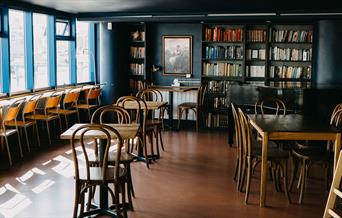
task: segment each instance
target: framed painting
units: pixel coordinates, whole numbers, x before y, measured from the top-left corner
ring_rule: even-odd
[[[162,44],[163,52],[162,50],[163,62],[163,75],[172,75],[185,76],[192,73],[192,36],[163,36],[162,40],[163,46]]]

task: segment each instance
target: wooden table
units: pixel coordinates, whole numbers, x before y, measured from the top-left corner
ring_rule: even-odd
[[[191,86],[153,86],[151,87],[159,90],[162,91],[167,91],[169,94],[169,107],[168,111],[169,115],[169,127],[172,131],[173,129],[173,93],[176,92],[186,92],[194,90],[198,90],[199,87]]]
[[[167,105],[167,102],[149,101],[145,101],[147,108],[147,110],[156,110],[161,108]],[[137,109],[138,105],[137,102],[133,101],[128,101],[124,103],[124,108],[127,109]],[[143,109],[144,105],[142,101],[139,106]]]
[[[260,194],[260,207],[265,207],[267,172],[267,145],[270,140],[328,140],[335,141],[334,146],[334,169],[335,169],[341,146],[341,134],[340,130],[331,126],[327,122],[323,122],[316,117],[307,117],[297,114],[291,114],[287,115],[248,115],[250,124],[255,128],[262,137],[262,154],[261,171]]]
[[[137,134],[140,125],[138,124],[105,124],[114,128],[118,131],[122,138],[123,139],[129,139],[134,138]],[[101,140],[101,138],[106,139],[106,135],[102,132],[96,131],[97,130],[92,130],[87,132],[84,136],[85,138],[90,139],[95,137],[100,138],[100,158],[102,157],[103,159],[104,151],[104,147],[106,144],[105,140]],[[108,206],[108,190],[105,188],[100,188],[100,208],[105,212],[107,212]],[[82,126],[87,125],[86,123],[79,123],[75,124],[63,133],[60,136],[61,139],[67,139],[71,140],[72,136],[76,129]],[[74,136],[78,139],[80,136],[82,131],[80,131]],[[117,137],[112,133],[110,133],[112,138],[113,138]]]

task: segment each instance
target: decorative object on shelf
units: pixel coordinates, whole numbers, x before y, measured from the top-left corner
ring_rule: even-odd
[[[159,71],[160,69],[161,71],[161,67],[160,66],[152,65],[152,72],[155,73]]]
[[[163,71],[164,75],[173,75],[184,76],[192,73],[192,36],[163,36],[163,52],[162,50],[163,56]]]

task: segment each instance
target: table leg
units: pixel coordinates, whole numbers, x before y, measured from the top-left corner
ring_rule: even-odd
[[[334,145],[335,149],[334,147],[334,169],[333,167],[334,171],[335,171],[337,164],[338,159],[341,147],[341,133],[337,133],[336,136],[335,142]]]
[[[108,190],[104,187],[100,186],[100,208],[105,210],[108,209]],[[107,143],[106,140],[101,140],[100,138],[99,144],[100,160],[103,160],[105,149]]]
[[[173,129],[173,92],[171,91],[169,91],[169,126],[172,131]]]
[[[261,169],[261,173],[260,192],[260,207],[265,207],[266,192],[267,172],[267,153],[268,137],[268,133],[266,132],[264,132],[263,136],[262,151]]]

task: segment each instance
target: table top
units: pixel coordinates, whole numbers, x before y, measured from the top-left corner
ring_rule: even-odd
[[[114,128],[117,130],[123,139],[130,139],[135,137],[138,131],[140,125],[138,124],[104,124]],[[61,134],[60,137],[62,139],[71,139],[73,134],[76,129],[80,127],[89,124],[87,123],[77,123]],[[106,138],[105,134],[99,131],[93,130],[86,133],[85,138],[92,138],[96,137],[103,138],[101,137]],[[77,133],[76,135],[77,140],[79,138],[82,131],[80,131],[78,135]],[[114,139],[114,134],[113,137]]]
[[[300,114],[276,115],[256,115],[248,115],[249,119],[251,123],[257,126],[265,132],[323,132],[327,133],[332,132],[340,132],[341,130],[332,126],[328,123],[322,121],[316,117],[299,115]]]
[[[185,92],[193,90],[196,90],[200,87],[192,86],[152,86],[152,88],[155,88],[161,91],[178,92]]]
[[[149,101],[145,101],[147,106],[147,109],[150,110],[155,110],[167,105],[167,102]],[[128,101],[124,103],[124,108],[129,109],[136,109],[137,107],[137,103],[134,101]],[[141,103],[141,107],[143,108],[143,103]]]

